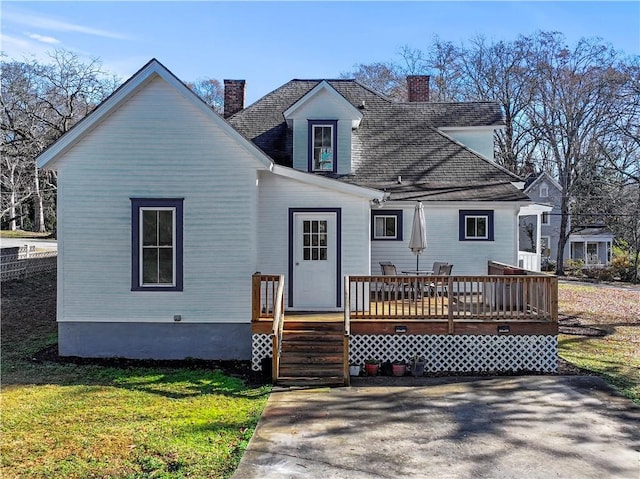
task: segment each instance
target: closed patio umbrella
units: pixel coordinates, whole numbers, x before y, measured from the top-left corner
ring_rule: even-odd
[[[426,224],[424,214],[424,209],[422,203],[418,202],[415,208],[411,235],[409,243],[409,248],[416,256],[416,270],[419,270],[419,255],[427,248],[426,229]]]

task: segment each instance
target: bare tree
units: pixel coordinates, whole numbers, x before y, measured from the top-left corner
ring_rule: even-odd
[[[530,62],[533,67],[536,80],[533,89],[533,100],[527,112],[532,128],[540,147],[537,152],[549,155],[562,187],[560,236],[557,260],[557,274],[564,275],[563,262],[564,248],[570,233],[568,221],[571,201],[577,177],[581,174],[582,167],[599,150],[593,146],[604,136],[608,135],[614,122],[612,112],[620,97],[621,87],[626,82],[620,70],[619,55],[615,50],[594,40],[581,39],[572,50],[567,46],[561,34],[540,32],[534,39]]]
[[[76,54],[63,50],[51,52],[49,64],[42,64],[35,60],[27,61],[10,60],[1,62],[2,73],[1,114],[0,123],[2,131],[2,161],[5,168],[2,175],[2,214],[8,219],[10,227],[15,228],[16,208],[28,201],[33,205],[33,230],[45,232],[45,220],[43,198],[43,187],[50,192],[56,189],[55,174],[39,172],[34,159],[52,143],[85,116],[115,89],[118,79],[107,76],[98,60],[92,60],[88,63],[83,63]]]
[[[369,64],[359,64],[354,66],[354,70],[350,72],[344,72],[340,74],[340,78],[352,78],[377,92],[397,101],[405,101],[407,96],[406,79],[406,74],[401,70],[399,66],[388,62],[380,62]]]
[[[186,83],[186,86],[190,89],[218,113],[222,114],[224,107],[224,89],[219,80],[211,78],[206,78]]]
[[[532,99],[532,84],[535,80],[532,69],[528,63],[532,40],[526,37],[521,37],[515,41],[489,43],[481,36],[471,40],[470,45],[461,56],[465,99],[469,101],[494,101],[500,104],[505,116],[505,129],[496,133],[496,162],[517,174],[524,174],[533,160],[533,153],[537,145],[535,137],[531,135],[531,127],[527,111]]]

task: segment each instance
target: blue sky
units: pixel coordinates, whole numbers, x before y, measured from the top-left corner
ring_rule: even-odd
[[[125,80],[154,56],[185,82],[203,78],[247,80],[247,104],[254,101],[292,78],[333,78],[353,69],[354,64],[398,60],[397,52],[404,45],[425,50],[434,35],[457,44],[479,34],[493,40],[512,40],[520,34],[531,34],[538,30],[563,32],[571,44],[583,37],[598,37],[629,54],[640,55],[640,1],[555,2],[549,1],[522,2],[510,1],[479,2],[445,1],[381,2],[376,1],[340,2],[221,2],[211,1],[189,2],[21,2],[1,1],[1,50],[11,58],[22,59],[26,56],[46,61],[46,52],[58,48],[74,51],[83,58],[100,57],[105,69]]]

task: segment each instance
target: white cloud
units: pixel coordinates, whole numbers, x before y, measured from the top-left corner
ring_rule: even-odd
[[[28,37],[39,42],[48,44],[52,45],[61,43],[60,42],[60,41],[54,37],[41,35],[37,34],[28,34]]]
[[[62,32],[72,32],[79,33],[106,38],[121,40],[129,39],[128,35],[116,32],[98,29],[83,25],[76,24],[56,19],[38,15],[31,12],[27,14],[18,11],[5,9],[3,13],[4,22],[11,22],[35,29],[41,29]]]

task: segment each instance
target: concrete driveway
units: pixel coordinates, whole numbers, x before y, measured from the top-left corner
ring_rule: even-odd
[[[640,478],[640,409],[630,401],[617,395],[599,378],[584,376],[524,376],[518,377],[464,378],[356,378],[350,388],[274,391],[233,479],[304,478],[514,478],[523,479],[546,478],[581,479]]]
[[[48,249],[57,250],[57,239],[46,239],[24,238],[0,238],[0,247],[21,247],[26,245],[30,246],[34,246],[39,249]]]

